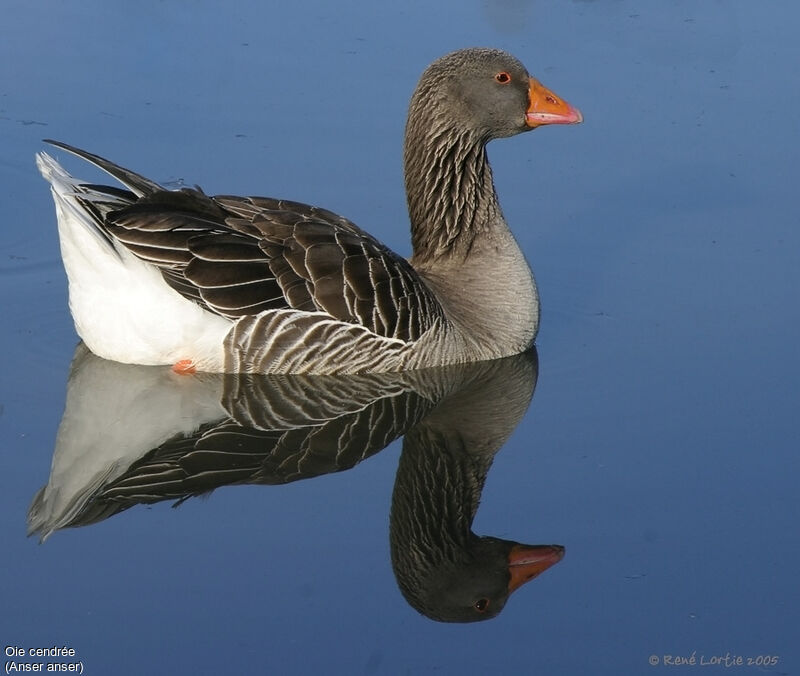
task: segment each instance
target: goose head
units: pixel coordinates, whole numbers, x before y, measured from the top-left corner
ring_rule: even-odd
[[[493,139],[512,136],[547,125],[580,123],[583,117],[579,111],[531,76],[520,61],[504,51],[485,48],[469,48],[450,53],[431,64],[422,75],[411,100],[406,127],[404,154],[405,182],[414,254],[411,262],[419,269],[444,256],[458,258],[469,252],[478,233],[506,228],[498,202],[484,146]]]
[[[450,558],[446,558],[426,571],[418,570],[417,586],[412,590],[404,590],[407,600],[421,613],[437,621],[461,623],[484,621],[497,616],[503,609],[512,593],[524,584],[534,579],[564,558],[565,548],[560,545],[527,545],[488,536],[479,537],[472,534],[462,551],[449,551]]]
[[[486,142],[492,139],[511,136],[549,124],[575,124],[582,121],[581,112],[529,75],[524,65],[515,57],[501,50],[484,48],[471,48],[454,51],[432,63],[423,73],[411,102],[409,121],[413,122],[417,118],[434,118],[437,123],[436,127],[448,126]]]

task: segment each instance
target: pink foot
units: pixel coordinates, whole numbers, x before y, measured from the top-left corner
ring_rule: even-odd
[[[188,375],[196,373],[196,367],[191,359],[184,359],[175,363],[172,367],[173,372],[182,375]]]

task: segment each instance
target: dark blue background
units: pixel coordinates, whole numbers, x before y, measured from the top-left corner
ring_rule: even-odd
[[[8,2],[0,19],[0,283],[4,320],[0,329],[0,527],[3,539],[0,640],[4,645],[74,647],[89,674],[190,673],[439,673],[646,674],[672,671],[648,665],[649,655],[778,655],[773,673],[798,673],[798,383],[800,379],[800,213],[798,209],[799,9],[796,3],[731,1],[640,3],[629,0],[368,3],[364,2]],[[565,544],[566,559],[515,595],[498,619],[475,625],[440,625],[420,616],[402,600],[389,564],[388,515],[399,444],[350,471],[284,487],[231,487],[173,509],[164,504],[134,509],[94,526],[57,533],[43,545],[25,537],[25,516],[32,497],[47,480],[75,337],[68,311],[51,198],[32,161],[43,136],[90,149],[169,185],[198,183],[212,193],[267,194],[323,205],[352,219],[404,255],[410,254],[402,179],[401,146],[407,101],[424,66],[448,50],[476,44],[506,48],[585,115],[585,123],[494,143],[489,151],[505,213],[534,269],[543,300],[539,384],[531,408],[490,472],[474,530],[529,542]]]

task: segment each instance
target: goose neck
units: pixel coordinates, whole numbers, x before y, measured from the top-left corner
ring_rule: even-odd
[[[473,131],[457,129],[447,123],[434,107],[430,111],[414,100],[407,126],[404,158],[406,191],[410,218],[414,263],[423,263],[433,261],[444,256],[460,259],[466,258],[479,234],[497,220],[500,211],[485,147],[486,141]]]

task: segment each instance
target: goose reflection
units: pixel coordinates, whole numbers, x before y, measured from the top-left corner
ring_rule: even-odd
[[[435,620],[465,622],[496,617],[513,591],[560,560],[565,550],[560,545],[530,545],[473,534],[471,527],[492,460],[527,410],[536,383],[537,360],[534,352],[494,361],[391,374],[336,376],[177,375],[169,369],[128,365],[102,360],[80,345],[76,351],[69,378],[65,411],[59,428],[49,481],[34,497],[28,513],[28,530],[44,541],[56,530],[95,523],[138,504],[170,500],[182,501],[231,484],[280,484],[349,469],[405,434],[392,500],[390,538],[393,571],[404,597],[418,611]]]

